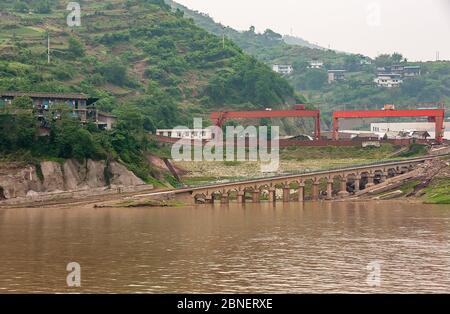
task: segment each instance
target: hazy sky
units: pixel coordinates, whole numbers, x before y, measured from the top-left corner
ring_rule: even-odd
[[[223,24],[239,30],[246,30],[253,24],[259,32],[269,28],[283,34],[292,34],[325,47],[348,52],[361,53],[374,57],[381,53],[400,52],[410,60],[436,60],[436,51],[439,51],[441,60],[450,60],[450,0],[268,0],[178,0],[178,2],[192,9],[207,13],[217,21]]]

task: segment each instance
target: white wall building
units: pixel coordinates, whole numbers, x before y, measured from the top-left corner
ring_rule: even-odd
[[[370,127],[370,131],[382,137],[386,134],[390,137],[393,137],[400,132],[409,133],[416,131],[427,131],[430,135],[431,139],[435,137],[435,122],[412,122],[406,123],[400,122],[402,123],[371,123]],[[444,138],[450,140],[450,122],[445,122],[444,124],[445,130],[444,134]]]
[[[380,87],[388,87],[386,88],[397,87],[404,82],[403,81],[400,74],[391,73],[389,74],[379,74],[374,80],[375,83]]]
[[[309,68],[314,69],[319,69],[323,68],[324,65],[322,61],[312,60],[314,61],[310,61],[310,63]]]
[[[212,138],[212,130],[210,129],[160,129],[156,130],[156,135],[161,136],[180,139],[192,139],[211,140]]]
[[[294,70],[292,65],[286,64],[275,64],[272,66],[272,70],[275,72],[285,75],[291,74]]]

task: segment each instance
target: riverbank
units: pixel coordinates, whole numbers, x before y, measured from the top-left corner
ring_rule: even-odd
[[[379,200],[390,200],[394,199],[401,200],[416,200],[426,204],[450,204],[450,161],[448,157],[443,159],[430,161],[420,166],[412,173],[408,173],[405,178],[400,177],[394,177],[394,182],[386,182],[375,186],[364,191],[359,192],[358,198],[362,200],[366,199]]]
[[[110,206],[115,207],[137,207],[178,206],[182,204],[170,201],[171,190],[167,188],[161,188],[162,198],[158,200],[158,195],[151,185],[146,185],[120,164],[112,163],[107,167],[102,163],[88,160],[85,167],[72,160],[68,160],[63,163],[49,162],[42,163],[39,167],[31,168],[23,167],[15,170],[14,175],[10,173],[0,172],[0,179],[3,178],[2,182],[12,182],[20,180],[29,188],[33,186],[45,191],[39,192],[32,190],[21,196],[0,201],[0,207],[37,207],[45,205],[75,204],[80,203],[100,207]],[[419,166],[418,170],[407,174],[393,177],[368,189],[350,195],[350,199],[375,199],[379,200],[392,199],[418,200],[425,203],[450,204],[450,168],[448,158],[444,160],[428,162]],[[251,168],[260,166],[256,163],[241,162],[212,162],[208,163],[194,163],[199,169],[195,171],[191,169],[184,171],[181,179],[186,185],[197,186],[219,182],[223,183],[238,179],[248,179],[254,177],[258,172]],[[322,159],[293,160],[285,157],[281,165],[289,165],[290,172],[306,172],[371,163],[369,159],[328,159],[322,154]],[[57,190],[59,186],[66,187],[70,186],[83,187],[65,191]],[[208,176],[208,169],[213,172],[220,173],[223,177]],[[110,184],[106,185],[106,173],[112,170],[109,179]],[[281,190],[277,190],[277,199],[281,200],[283,196]],[[326,192],[326,186],[321,181],[320,190]],[[248,174],[242,171],[242,167],[248,167]],[[307,193],[311,186],[307,185],[304,189]],[[343,150],[340,157],[350,152]],[[157,198],[156,203],[148,199]],[[186,169],[178,163],[179,169]],[[297,149],[289,149],[290,154]],[[390,150],[382,149],[384,154]],[[375,150],[376,156],[381,152]],[[319,165],[314,169],[313,164]],[[392,182],[396,184],[386,184]]]

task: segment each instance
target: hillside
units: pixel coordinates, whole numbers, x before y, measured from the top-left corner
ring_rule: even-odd
[[[258,46],[261,48],[268,45],[280,46],[285,46],[284,44],[296,45],[316,49],[324,49],[323,47],[313,44],[302,38],[287,35],[283,36],[277,34],[270,30],[268,30],[263,34],[256,33],[252,27],[249,31],[241,32],[229,27],[216,22],[208,15],[204,13],[189,9],[189,8],[171,0],[165,0],[166,3],[176,10],[178,9],[184,12],[185,17],[193,19],[196,24],[205,29],[218,36],[222,36],[224,35],[239,45],[242,49],[248,49],[251,51]],[[272,41],[271,35],[275,35],[276,42]]]
[[[113,161],[117,159],[147,183],[155,183],[154,178],[164,176],[147,161],[149,153],[160,154],[159,149],[146,135],[157,128],[170,128],[180,125],[191,126],[193,116],[207,117],[209,111],[227,108],[251,108],[280,107],[303,99],[295,93],[287,81],[261,62],[246,54],[234,43],[211,34],[197,26],[180,11],[174,11],[161,0],[131,0],[81,1],[81,27],[67,26],[67,0],[2,0],[0,4],[0,91],[71,92],[82,92],[99,99],[96,107],[119,116],[114,130],[101,132],[92,124],[82,125],[68,113],[62,113],[60,118],[50,121],[50,136],[38,136],[37,122],[31,112],[31,99],[18,98],[11,111],[6,103],[0,102],[0,160],[25,162],[29,164],[39,165],[40,160],[55,160],[61,163],[73,157],[80,162],[87,159]],[[50,64],[47,59],[47,40],[50,36]]]
[[[303,44],[301,40],[296,40],[268,30],[262,34],[255,33],[253,29],[243,32],[239,32],[215,22],[211,17],[176,4],[171,1],[166,1],[177,8],[181,9],[198,24],[212,33],[232,38],[242,49],[268,65],[277,64],[292,64],[295,71],[286,77],[297,92],[305,95],[309,102],[315,104],[322,110],[326,128],[330,127],[330,112],[337,108],[357,109],[366,108],[379,108],[382,103],[394,103],[399,107],[410,107],[422,103],[438,102],[446,104],[450,109],[450,61],[424,62],[408,62],[401,54],[381,55],[373,60],[362,55],[344,53]],[[419,78],[406,80],[400,88],[378,88],[373,81],[376,76],[377,68],[393,65],[399,63],[408,66],[421,66],[421,74]],[[345,81],[336,82],[328,85],[327,70],[343,69],[347,71]],[[308,65],[313,59],[323,62],[323,69],[309,69]]]
[[[196,26],[179,11],[174,12],[161,0],[131,0],[81,1],[81,27],[69,28],[66,23],[66,1],[54,0],[6,0],[1,3],[2,18],[0,22],[0,90],[45,91],[77,91],[100,97],[100,106],[109,112],[125,102],[137,107],[153,120],[154,127],[173,127],[175,123],[188,123],[193,113],[202,113],[206,109],[219,108],[223,105],[280,106],[287,102],[294,102],[297,98],[286,80],[275,74],[266,66],[243,53],[240,48],[228,40],[223,46],[222,39],[208,33]],[[47,30],[50,36],[51,50],[51,64],[47,64],[46,48]],[[169,107],[171,112],[177,112],[178,116],[165,114]]]

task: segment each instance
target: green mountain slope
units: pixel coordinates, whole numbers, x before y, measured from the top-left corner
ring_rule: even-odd
[[[229,39],[225,41],[195,25],[191,20],[184,18],[181,11],[174,11],[161,0],[79,0],[81,7],[81,27],[68,27],[67,22],[67,0],[1,0],[0,5],[0,91],[77,92],[83,92],[100,99],[96,104],[101,110],[112,112],[119,117],[114,130],[101,132],[92,124],[82,125],[63,111],[62,118],[50,121],[50,136],[38,136],[37,123],[31,112],[31,99],[23,99],[10,105],[0,102],[0,159],[21,160],[34,163],[36,159],[87,158],[121,161],[145,181],[151,182],[158,176],[145,157],[149,152],[162,153],[147,137],[148,132],[160,128],[170,128],[180,125],[192,126],[192,117],[207,117],[209,111],[231,108],[250,108],[281,107],[304,99],[296,95],[287,80],[276,74],[266,65],[245,53]],[[47,40],[50,36],[50,64],[47,59]]]
[[[245,104],[251,107],[279,106],[296,100],[296,96],[286,80],[275,74],[267,66],[244,54],[238,46],[227,40],[224,45],[221,38],[214,36],[195,25],[192,21],[185,19],[180,11],[174,12],[161,0],[131,0],[81,1],[81,27],[69,28],[66,23],[66,1],[54,0],[4,0],[0,5],[2,12],[0,23],[0,90],[51,91],[76,91],[85,92],[101,98],[100,104],[104,110],[110,111],[124,103],[130,103],[141,109],[153,122],[155,127],[172,127],[175,123],[188,122],[193,114],[219,108],[224,105],[232,107]],[[46,45],[47,31],[50,35],[51,51],[51,63],[47,64]],[[167,107],[173,114],[166,116]]]
[[[382,55],[372,60],[362,55],[344,53],[326,49],[316,49],[291,38],[287,38],[268,30],[262,34],[255,33],[253,29],[243,32],[239,32],[228,27],[224,29],[221,24],[215,22],[211,17],[176,4],[172,1],[166,0],[172,5],[182,10],[199,25],[216,35],[224,35],[233,39],[242,49],[270,66],[274,64],[293,64],[294,72],[286,77],[296,91],[304,95],[312,103],[317,104],[323,112],[325,127],[330,127],[330,113],[337,108],[359,109],[364,108],[378,108],[385,103],[394,103],[400,107],[412,107],[419,103],[437,102],[446,104],[450,108],[450,61],[426,62],[409,62],[400,54]],[[421,65],[421,76],[416,79],[409,79],[399,88],[386,89],[377,87],[373,81],[376,76],[377,68],[392,65],[400,62],[406,65]],[[342,69],[347,70],[346,80],[328,85],[327,70]],[[321,60],[324,64],[323,69],[309,69],[308,66],[311,60]],[[372,64],[366,64],[368,60]]]
[[[185,13],[185,17],[193,19],[196,24],[205,29],[218,36],[224,35],[237,43],[241,47],[252,49],[255,44],[270,45],[274,43],[270,39],[270,34],[274,34],[269,30],[264,34],[258,34],[251,30],[247,32],[241,32],[234,29],[215,22],[209,15],[193,10],[174,1],[170,0],[165,0],[172,8],[181,10]],[[282,44],[286,43],[286,44],[323,50],[324,48],[311,43],[304,39],[298,37],[287,35],[282,36],[276,34],[277,40],[279,41],[276,45]]]

